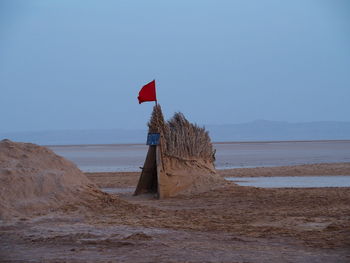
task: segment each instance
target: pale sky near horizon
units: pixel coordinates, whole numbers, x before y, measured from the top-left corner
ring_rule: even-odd
[[[138,1],[34,0],[0,0],[0,132],[71,129],[144,128],[152,109],[153,103],[138,104],[137,97],[140,87],[156,78],[158,100],[167,119],[176,111],[181,111],[191,121],[201,124],[224,124],[246,122],[261,119],[295,122],[318,121],[350,121],[350,0],[299,0],[289,1],[267,0],[218,1],[192,0],[165,1],[161,0]]]

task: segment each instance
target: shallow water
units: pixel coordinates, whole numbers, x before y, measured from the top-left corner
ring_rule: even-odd
[[[350,187],[350,175],[345,175],[343,176],[311,176],[289,177],[229,177],[225,179],[231,181],[232,181],[241,186],[249,186],[265,188],[309,188],[332,187]]]
[[[110,194],[114,194],[129,193],[133,193],[135,191],[135,187],[126,187],[124,188],[101,188],[102,191]]]
[[[225,143],[213,144],[216,151],[216,169],[242,168],[269,166],[283,166],[303,164],[334,162],[350,162],[350,141],[314,141],[312,142],[261,142],[239,143]],[[67,146],[50,146],[51,149],[58,154],[74,162],[82,171],[97,172],[126,171],[139,171],[144,162],[147,152],[148,147],[146,145],[124,144],[118,145],[89,145]]]

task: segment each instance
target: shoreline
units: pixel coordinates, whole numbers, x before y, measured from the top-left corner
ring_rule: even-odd
[[[297,143],[328,142],[350,142],[350,139],[338,140],[339,139],[331,140],[333,139],[328,139],[326,140],[275,140],[277,141],[271,140],[265,141],[261,140],[255,141],[224,141],[212,142],[212,144],[219,144],[217,145],[224,144],[249,144],[260,143],[258,144],[267,143]],[[99,144],[61,144],[57,145],[53,144],[54,145],[48,144],[49,145],[44,144],[41,146],[50,147],[81,147],[100,146],[104,147],[113,146],[135,146],[146,145],[147,144],[139,142],[141,143],[121,143]]]
[[[214,144],[214,148],[216,151],[216,158],[215,165],[217,169],[231,169],[272,167],[325,163],[346,163],[350,161],[350,141],[308,141],[300,142],[276,141],[274,142],[230,142]],[[124,172],[128,171],[139,172],[139,167],[143,165],[146,157],[148,147],[143,144],[112,144],[108,145],[104,145],[56,146],[51,146],[50,149],[59,155],[75,163],[83,172]]]
[[[231,183],[216,189],[191,196],[178,196],[162,200],[155,199],[151,197],[133,196],[133,191],[130,191],[130,187],[135,187],[138,181],[140,173],[134,172],[118,172],[114,173],[85,173],[89,179],[102,188],[112,188],[129,189],[114,194],[122,199],[131,203],[163,211],[166,215],[166,223],[158,224],[157,220],[150,219],[152,226],[175,230],[188,231],[199,231],[205,235],[213,232],[239,234],[241,240],[248,237],[263,238],[258,242],[266,245],[264,239],[285,238],[291,242],[302,242],[298,244],[303,248],[334,249],[341,254],[341,248],[349,249],[350,243],[348,232],[350,226],[348,220],[350,193],[350,187],[300,188],[261,188],[242,186]],[[242,168],[217,171],[220,175],[226,177],[230,176],[243,177],[248,175],[252,177],[271,176],[302,176],[315,175],[324,176],[344,174],[350,175],[350,162],[345,164],[341,163],[335,163],[257,168]],[[181,215],[180,221],[172,220],[171,216]],[[319,255],[320,251],[313,255]],[[194,224],[188,223],[193,220]]]
[[[346,163],[328,163],[310,164],[287,166],[268,167],[246,168],[241,168],[217,170],[218,174],[224,177],[267,177],[308,176],[325,176],[350,175],[350,162]],[[134,172],[131,171],[127,172],[83,172],[86,176],[97,184],[100,188],[119,187],[136,187],[139,177],[141,172]]]

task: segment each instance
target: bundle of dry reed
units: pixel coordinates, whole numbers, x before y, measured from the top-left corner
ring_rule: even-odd
[[[159,104],[154,107],[151,118],[148,124],[149,128],[149,132],[155,133],[153,132],[161,133],[161,141],[163,153],[169,156],[180,158],[198,158],[209,161],[214,161],[214,151],[208,132],[205,128],[189,122],[182,113],[178,112],[174,114],[174,115],[169,121],[165,122],[160,105]]]

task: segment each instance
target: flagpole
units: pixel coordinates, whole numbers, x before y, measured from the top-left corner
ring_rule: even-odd
[[[156,91],[156,87],[154,83],[155,89],[155,105],[157,106],[158,105],[157,102]],[[155,79],[153,80],[154,82],[155,84]]]

